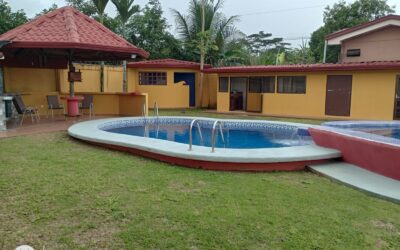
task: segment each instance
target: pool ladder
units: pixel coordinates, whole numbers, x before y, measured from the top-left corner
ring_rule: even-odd
[[[153,107],[154,111],[154,117],[155,115],[158,120],[159,116],[159,108],[157,100],[154,104],[154,109]]]
[[[221,136],[222,141],[225,146],[225,141],[222,128],[223,124],[222,121],[218,120],[216,120],[213,125],[212,132],[212,151],[210,152],[214,153],[215,151],[215,131],[217,126],[219,125],[219,129]]]
[[[212,151],[210,152],[214,153],[215,151],[215,130],[216,130],[218,125],[219,125],[219,129],[221,136],[221,137],[223,144],[225,144],[225,140],[222,128],[223,124],[222,121],[218,120],[217,120],[213,123],[212,132]],[[190,125],[189,150],[190,151],[192,151],[193,140],[193,136],[192,131],[195,124],[196,124],[198,129],[201,141],[203,142],[203,138],[200,127],[199,123],[199,119],[193,119]]]
[[[143,104],[142,109],[142,117],[145,118],[146,118],[147,115],[146,104]]]
[[[199,123],[199,119],[196,119],[192,120],[192,121],[190,125],[190,129],[189,146],[189,151],[192,151],[193,137],[192,131],[195,124],[197,125],[198,130],[201,141],[202,143],[203,141],[204,143],[202,134],[201,129]]]

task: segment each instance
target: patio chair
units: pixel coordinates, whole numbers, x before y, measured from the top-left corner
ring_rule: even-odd
[[[90,118],[95,115],[94,112],[94,106],[93,99],[93,95],[84,95],[84,98],[80,106],[81,111],[81,115],[84,115],[83,110],[89,110],[89,116]]]
[[[48,95],[47,97],[48,109],[47,114],[47,118],[49,117],[49,113],[51,113],[51,114],[52,119],[54,119],[54,110],[62,110],[63,112],[64,118],[65,116],[65,110],[64,105],[59,102],[59,97],[56,95]]]
[[[20,123],[20,127],[23,123],[24,119],[26,115],[30,115],[32,120],[32,124],[36,119],[36,121],[40,121],[40,117],[38,111],[39,110],[35,107],[31,107],[27,106],[26,107],[20,95],[15,95],[13,99],[13,103],[18,114],[18,119],[21,115],[22,117]]]

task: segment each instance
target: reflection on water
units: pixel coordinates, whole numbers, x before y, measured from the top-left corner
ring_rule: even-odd
[[[238,129],[223,129],[223,133],[225,138],[225,144],[223,143],[221,134],[216,132],[216,147],[237,148],[276,148],[301,145],[311,143],[300,139],[296,131],[291,136],[287,136],[287,138],[277,138],[276,134],[269,130],[263,129],[250,129],[246,130]],[[153,125],[126,127],[107,130],[108,132],[124,134],[145,137],[153,138],[187,144],[189,143],[189,125],[173,124],[151,124]],[[193,128],[193,145],[204,146],[211,147],[211,140],[212,128],[201,128],[201,132],[203,137],[203,141],[197,128]]]

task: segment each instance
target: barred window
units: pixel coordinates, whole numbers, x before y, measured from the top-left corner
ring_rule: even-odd
[[[279,76],[278,79],[278,93],[288,93],[301,94],[305,94],[306,92],[306,77],[304,76]]]
[[[139,72],[139,84],[142,85],[167,85],[167,73],[165,72]]]

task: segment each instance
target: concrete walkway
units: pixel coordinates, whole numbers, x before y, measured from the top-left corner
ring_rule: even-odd
[[[351,164],[340,162],[336,162],[332,163],[329,163],[313,165],[308,167],[314,172],[317,173],[350,186],[366,192],[372,195],[398,203],[400,203],[400,181],[383,176],[369,171]]]

